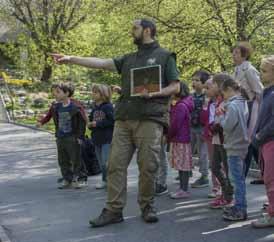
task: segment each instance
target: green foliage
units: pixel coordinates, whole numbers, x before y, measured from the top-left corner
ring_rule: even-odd
[[[74,4],[68,5],[68,0],[54,1],[39,1],[24,1],[24,4],[30,4],[33,15],[34,25],[30,20],[30,16],[26,15],[28,24],[21,22],[24,30],[16,40],[5,45],[4,50],[5,54],[12,59],[17,69],[22,70],[24,79],[39,79],[46,64],[53,67],[51,81],[70,80],[76,83],[86,83],[89,87],[92,83],[99,82],[119,85],[120,79],[117,74],[69,65],[54,65],[51,58],[47,56],[47,52],[54,52],[65,53],[69,55],[92,56],[111,58],[133,51],[136,47],[132,44],[131,31],[131,23],[135,18],[146,17],[152,18],[156,21],[158,30],[158,38],[162,46],[167,48],[177,53],[177,61],[182,79],[188,80],[194,71],[201,68],[213,72],[217,72],[225,70],[232,71],[233,65],[231,59],[231,49],[238,40],[248,39],[256,49],[252,61],[258,67],[262,55],[274,53],[273,41],[274,37],[274,8],[272,0],[144,0],[92,0],[70,1]],[[20,21],[20,12],[15,10],[13,17]],[[70,24],[68,20],[73,7],[75,11]],[[21,9],[25,9],[26,5],[20,5]],[[8,14],[11,23],[12,15]],[[57,20],[62,20],[59,24]]]

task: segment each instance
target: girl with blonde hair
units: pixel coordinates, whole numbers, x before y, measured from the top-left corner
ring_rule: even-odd
[[[112,93],[111,89],[108,85],[102,84],[94,84],[92,87],[92,98],[94,102],[94,105],[91,112],[89,116],[89,120],[90,122],[88,126],[91,130],[91,135],[93,143],[94,143],[96,156],[99,162],[102,172],[102,181],[96,184],[96,189],[102,189],[106,188],[107,174],[107,162],[110,150],[110,146],[112,139],[114,124],[113,106],[111,102]]]

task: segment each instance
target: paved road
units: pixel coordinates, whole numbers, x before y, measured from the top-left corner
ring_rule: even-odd
[[[61,191],[56,188],[56,180],[58,176],[54,138],[49,134],[9,124],[0,124],[0,223],[3,227],[13,242],[141,242],[184,242],[263,242],[274,241],[274,229],[253,230],[250,226],[250,220],[260,216],[260,206],[266,200],[263,186],[256,186],[248,185],[249,220],[241,223],[226,223],[221,218],[221,211],[211,210],[206,206],[209,201],[206,197],[207,189],[192,189],[192,199],[176,201],[170,199],[166,196],[158,198],[156,202],[160,213],[160,223],[148,225],[141,220],[136,200],[137,184],[137,168],[134,161],[129,168],[128,197],[128,204],[124,212],[126,219],[124,223],[97,229],[89,228],[87,221],[98,214],[102,208],[106,195],[104,191],[96,191],[94,185],[101,177],[91,177],[88,189],[79,191],[73,190]],[[175,173],[171,173],[169,179],[169,190],[174,190],[177,185],[173,182]]]

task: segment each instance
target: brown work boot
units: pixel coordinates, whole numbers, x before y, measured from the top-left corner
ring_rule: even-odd
[[[123,217],[122,212],[113,212],[105,208],[104,208],[99,216],[100,217],[98,217],[94,219],[89,221],[89,223],[91,226],[92,227],[100,227],[105,226],[109,224],[119,223],[124,221]]]
[[[151,207],[153,206],[147,205],[142,211],[142,217],[145,222],[150,223],[154,223],[158,222],[159,218],[158,220],[157,214],[155,208]]]

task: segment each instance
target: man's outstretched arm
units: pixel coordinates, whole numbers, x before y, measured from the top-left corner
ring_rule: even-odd
[[[82,66],[90,68],[98,69],[102,69],[112,71],[116,71],[116,67],[114,63],[113,59],[105,59],[93,57],[83,57],[71,56],[53,53],[49,55],[52,56],[57,64],[73,64]]]

